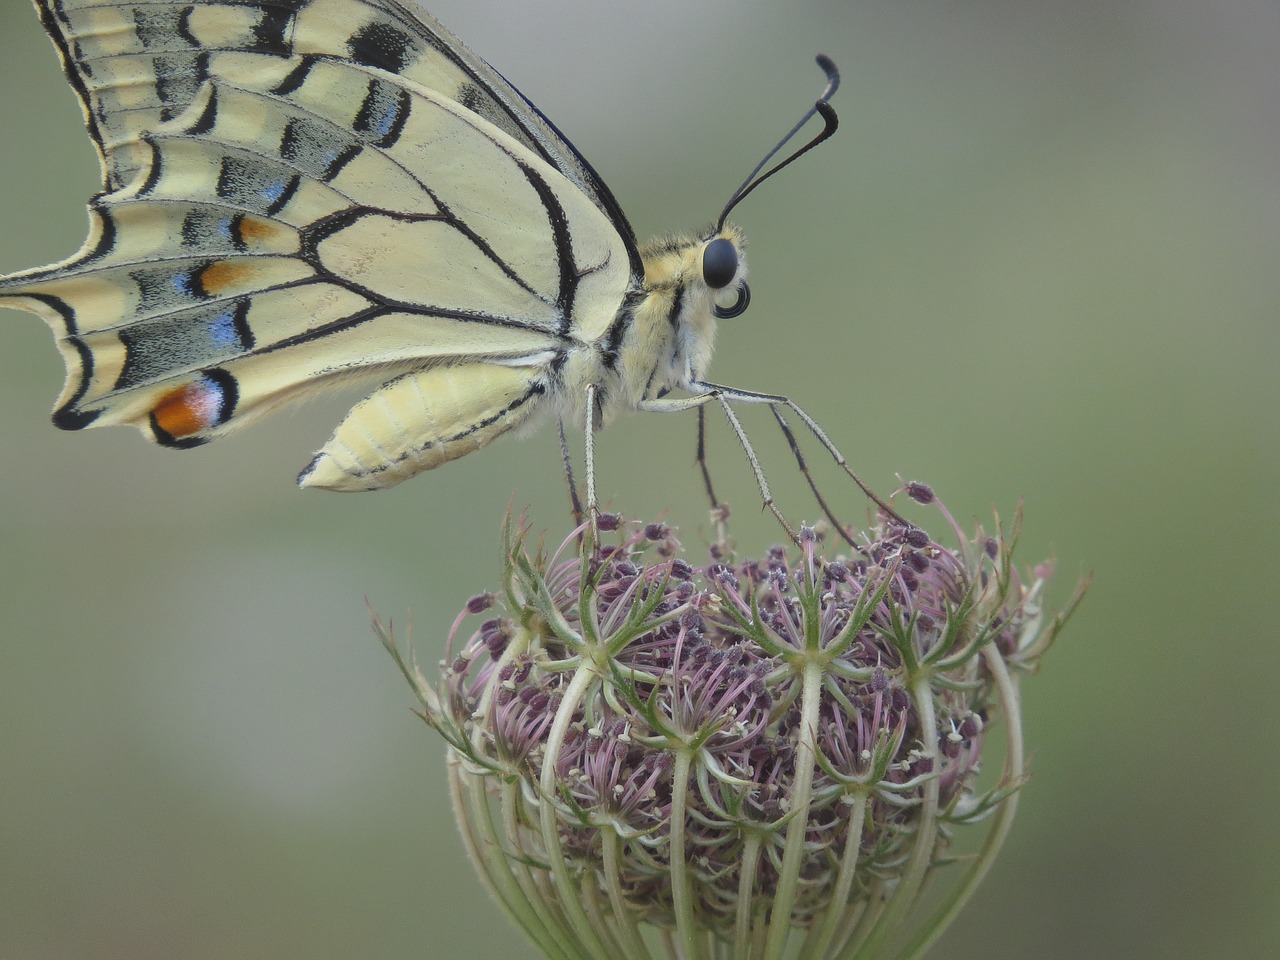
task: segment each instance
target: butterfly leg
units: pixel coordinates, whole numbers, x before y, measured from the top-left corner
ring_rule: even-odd
[[[721,502],[715,493],[706,455],[705,436],[706,438],[705,406],[698,406],[697,411],[697,428],[696,461],[700,470],[710,505],[710,516],[716,532],[716,544],[723,549],[728,546],[728,526],[729,508]]]
[[[585,504],[586,518],[590,525],[591,544],[598,544],[598,522],[600,514],[596,491],[594,457],[594,437],[597,401],[596,384],[588,383],[586,387],[586,413],[584,419]]]
[[[777,506],[756,453],[740,421],[721,388],[709,387],[706,392],[699,392],[693,396],[680,398],[663,398],[643,401],[638,409],[651,412],[678,412],[699,408],[714,401],[719,403],[743,449],[755,478],[765,507],[773,514],[793,542],[800,543],[795,531]],[[695,384],[693,388],[700,388],[702,384]]]
[[[580,526],[584,519],[583,503],[579,497],[573,469],[572,458],[569,450],[563,416],[557,416],[557,423],[560,448],[567,486],[571,504],[571,510],[575,526]]]
[[[776,405],[771,405],[769,408],[780,428],[797,463],[798,468],[808,484],[817,503],[833,527],[850,546],[858,546],[848,530],[829,505],[819,489],[812,475],[792,429]]]
[[[730,401],[765,404],[774,409],[785,406],[801,421],[846,474],[850,477],[863,493],[889,517],[906,526],[910,525],[890,505],[875,493],[870,488],[851,467],[847,460],[814,419],[788,397],[742,390],[699,381],[690,385],[690,389],[697,391],[700,395],[717,394],[725,407]]]

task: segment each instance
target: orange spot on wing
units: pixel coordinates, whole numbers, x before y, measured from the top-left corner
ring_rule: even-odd
[[[241,240],[247,243],[254,241],[260,242],[271,239],[283,231],[273,223],[246,216],[239,221],[239,231]]]
[[[152,414],[155,425],[170,436],[176,438],[188,437],[210,426],[216,419],[219,399],[217,391],[205,382],[195,382],[176,389],[164,395],[156,405]]]
[[[200,286],[210,296],[220,295],[235,287],[243,284],[252,274],[251,264],[226,261],[220,261],[207,266],[200,274]]]

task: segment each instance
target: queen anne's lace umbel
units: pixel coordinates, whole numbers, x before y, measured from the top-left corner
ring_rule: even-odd
[[[439,682],[431,683],[401,658],[388,630],[379,630],[419,692],[425,720],[447,740],[457,816],[470,853],[490,890],[548,957],[847,957],[916,956],[931,944],[985,871],[1007,829],[1023,775],[1016,675],[1035,669],[1066,617],[1041,617],[1040,599],[1048,567],[1023,580],[1010,563],[1014,537],[967,537],[940,506],[961,546],[944,548],[920,529],[887,522],[864,537],[862,548],[828,558],[811,530],[795,552],[774,547],[762,559],[691,567],[665,525],[622,525],[617,546],[580,550],[577,530],[550,557],[527,552],[525,530],[510,530],[503,592],[474,598],[455,624]],[[930,918],[911,912],[926,876],[945,862],[955,826],[981,820],[990,826],[982,851]],[[987,731],[997,717],[1005,721],[1004,771],[993,787],[979,792],[974,783]],[[461,625],[480,613],[488,617],[466,637]]]

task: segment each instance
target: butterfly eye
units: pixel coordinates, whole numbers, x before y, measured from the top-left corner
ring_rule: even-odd
[[[739,261],[737,251],[732,241],[721,237],[711,241],[703,248],[703,270],[704,280],[708,287],[718,290],[727,286],[733,279],[737,273]]]

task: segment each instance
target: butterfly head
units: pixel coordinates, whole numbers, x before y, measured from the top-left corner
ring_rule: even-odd
[[[640,249],[645,271],[645,294],[640,302],[625,307],[627,319],[617,350],[622,360],[624,391],[632,405],[642,398],[660,396],[670,389],[685,388],[703,375],[710,361],[718,320],[740,316],[750,300],[746,282],[745,240],[741,231],[731,223],[689,235],[669,235],[657,238]]]
[[[745,263],[741,251],[742,238],[736,228],[730,227],[722,229],[704,243],[700,251],[702,280],[710,292],[713,300],[713,314],[720,319],[729,319],[741,315],[750,303],[750,291],[745,279]]]
[[[745,311],[751,301],[751,292],[746,282],[746,261],[742,255],[742,235],[736,227],[726,225],[705,241],[699,252],[701,281],[706,285],[713,303],[712,312],[721,320],[729,320]]]

